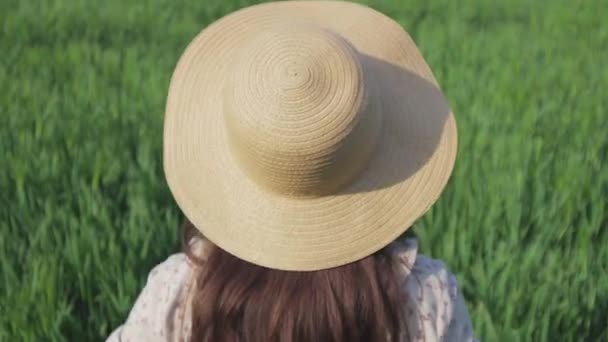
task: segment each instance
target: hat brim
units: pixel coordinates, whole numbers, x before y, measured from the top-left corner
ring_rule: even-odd
[[[220,19],[201,32],[190,44],[182,56],[172,77],[166,108],[164,132],[164,168],[168,184],[177,203],[189,220],[211,241],[228,252],[244,260],[273,269],[306,271],[323,269],[343,265],[371,255],[400,236],[436,201],[448,180],[454,165],[457,142],[456,125],[452,112],[431,71],[408,34],[395,21],[372,9],[361,5],[340,1],[287,1],[256,5],[242,9]],[[334,194],[315,198],[291,198],[265,191],[252,182],[240,169],[230,153],[223,121],[222,86],[227,79],[235,50],[257,32],[274,23],[290,20],[306,20],[334,30],[348,40],[362,55],[362,65],[373,73],[381,97],[382,135],[369,164],[356,181]]]

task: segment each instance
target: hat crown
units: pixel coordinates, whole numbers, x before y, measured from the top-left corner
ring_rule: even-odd
[[[291,196],[312,196],[332,193],[353,180],[367,164],[380,131],[380,120],[375,103],[369,75],[365,72],[356,49],[341,36],[324,28],[303,24],[292,24],[288,26],[276,26],[260,32],[243,47],[237,56],[231,77],[224,88],[224,116],[232,153],[241,168],[254,182],[271,191]]]

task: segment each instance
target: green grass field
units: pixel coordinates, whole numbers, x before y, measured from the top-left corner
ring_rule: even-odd
[[[366,2],[397,19],[415,39],[451,102],[459,124],[459,155],[455,172],[440,202],[415,226],[425,253],[444,259],[462,284],[478,337],[486,341],[608,341],[608,69],[608,27],[605,23],[608,1],[598,0],[507,1],[475,0],[392,0]],[[0,341],[100,341],[125,318],[151,267],[178,249],[180,215],[164,181],[161,164],[161,133],[165,98],[172,69],[189,40],[210,21],[251,2],[222,0],[170,1],[0,0]]]

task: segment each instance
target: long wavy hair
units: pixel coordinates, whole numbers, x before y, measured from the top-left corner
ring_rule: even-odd
[[[190,342],[269,342],[273,341],[290,342],[372,342],[401,341],[407,334],[401,309],[404,298],[398,282],[396,263],[391,254],[385,249],[359,261],[339,267],[324,270],[307,272],[283,271],[261,267],[239,259],[224,251],[210,242],[203,255],[197,255],[191,246],[192,239],[204,238],[190,222],[186,221],[184,232],[184,249],[191,261],[196,264],[194,292],[192,299],[191,329]]]

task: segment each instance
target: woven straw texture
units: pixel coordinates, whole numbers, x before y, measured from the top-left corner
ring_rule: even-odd
[[[435,202],[447,182],[455,161],[457,136],[454,117],[432,73],[409,36],[397,23],[380,13],[362,5],[337,1],[289,1],[254,5],[229,14],[204,29],[189,45],[179,61],[172,78],[167,101],[164,132],[164,167],[169,186],[182,211],[208,239],[235,256],[259,265],[276,269],[307,271],[334,267],[361,259],[384,247],[404,233]]]

